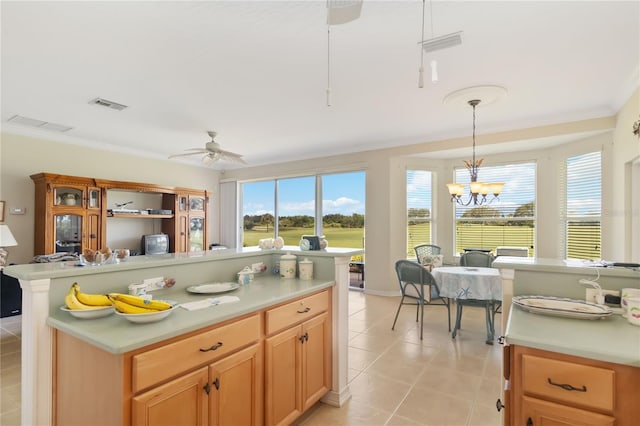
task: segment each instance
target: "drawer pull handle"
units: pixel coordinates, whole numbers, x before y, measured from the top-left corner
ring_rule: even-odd
[[[219,342],[209,348],[205,349],[199,349],[201,352],[214,351],[223,346],[223,343],[221,342]]]
[[[305,332],[305,334],[299,337],[300,342],[303,343],[306,341],[308,341],[309,337],[307,332]]]
[[[306,313],[310,311],[311,309],[310,307],[306,307],[305,309],[301,311],[299,310],[298,309],[297,313]]]
[[[569,384],[565,384],[555,383],[549,378],[548,379],[548,383],[554,386],[556,386],[568,391],[571,391],[586,392],[587,390],[586,386],[583,385],[581,388],[577,388]]]

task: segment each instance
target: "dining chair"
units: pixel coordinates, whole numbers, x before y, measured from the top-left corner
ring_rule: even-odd
[[[414,247],[414,249],[418,263],[422,263],[422,258],[427,255],[437,255],[441,254],[441,247],[436,245],[428,244],[421,244]]]
[[[463,307],[465,306],[484,307],[486,315],[486,325],[488,330],[486,344],[493,344],[493,338],[495,331],[495,314],[500,311],[501,305],[501,301],[469,299],[456,299],[456,320],[452,337],[455,338],[458,330],[461,328],[461,322]],[[477,251],[470,251],[462,254],[460,258],[460,266],[469,267],[491,267],[494,259],[493,255],[489,253]]]
[[[400,310],[403,305],[416,305],[416,323],[418,320],[418,315],[420,315],[420,338],[422,341],[423,335],[423,328],[424,306],[430,305],[435,301],[440,301],[432,305],[441,305],[447,307],[448,323],[448,330],[451,331],[450,305],[450,299],[445,297],[440,296],[440,290],[435,280],[430,272],[425,268],[419,264],[410,260],[402,259],[395,262],[395,267],[402,296],[392,326],[392,330],[394,330]],[[404,300],[409,298],[409,302]]]

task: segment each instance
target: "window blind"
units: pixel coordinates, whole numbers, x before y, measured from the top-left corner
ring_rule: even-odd
[[[407,203],[406,207],[407,215],[407,257],[411,258],[415,257],[414,247],[419,244],[432,244],[432,234],[431,230],[432,218],[432,172],[424,170],[407,170],[406,175],[406,185]]]

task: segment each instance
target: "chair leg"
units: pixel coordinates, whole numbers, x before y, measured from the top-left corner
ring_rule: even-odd
[[[423,328],[424,320],[423,322],[424,314],[424,302],[421,302],[420,305],[421,314],[420,317],[420,340],[423,340]]]
[[[456,301],[456,320],[452,334],[452,338],[456,338],[457,332],[460,328],[462,312],[462,305],[458,302],[460,301]]]
[[[487,333],[487,337],[486,344],[494,345],[493,344],[494,329],[493,322],[493,314],[494,308],[493,303],[488,301],[485,306],[486,320]]]
[[[448,331],[451,332],[451,315],[450,311],[451,303],[451,299],[447,299],[446,308],[447,306],[448,324]]]
[[[399,313],[401,308],[403,304],[404,299],[404,295],[403,295],[397,310],[392,327],[392,330],[394,330]]]

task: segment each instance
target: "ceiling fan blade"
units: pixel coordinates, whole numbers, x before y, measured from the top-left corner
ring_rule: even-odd
[[[185,149],[185,151],[192,151],[200,153],[205,153],[209,152],[209,150],[205,148],[187,148],[189,149]]]
[[[173,158],[189,156],[199,154],[202,152],[188,152],[190,153],[175,154],[171,155],[168,157],[169,159]]]
[[[221,160],[237,162],[239,163],[246,164],[246,160],[242,159],[242,155],[228,151],[223,150],[219,150],[218,153],[220,154],[220,158]]]

